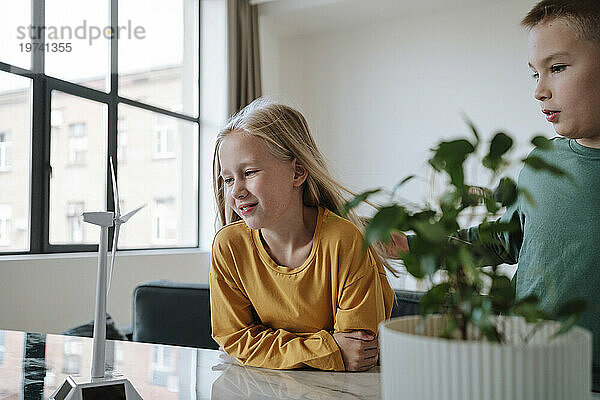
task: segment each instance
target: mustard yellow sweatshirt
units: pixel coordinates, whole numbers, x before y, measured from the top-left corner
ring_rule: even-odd
[[[379,259],[371,250],[363,251],[363,235],[352,223],[320,207],[310,255],[300,267],[290,268],[278,265],[269,255],[261,241],[259,230],[251,230],[241,221],[223,227],[216,235],[212,246],[210,279],[211,311],[213,337],[226,351],[245,365],[276,369],[289,369],[309,366],[319,369],[341,371],[345,370],[341,353],[331,333],[355,330],[367,330],[377,334],[378,323],[390,316],[394,295]]]

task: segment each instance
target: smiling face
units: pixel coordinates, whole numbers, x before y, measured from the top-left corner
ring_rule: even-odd
[[[298,180],[295,168],[295,161],[282,162],[270,153],[263,139],[253,135],[236,132],[232,132],[224,138],[219,148],[219,157],[221,168],[221,177],[224,182],[225,197],[226,207],[230,207],[251,229],[266,228],[274,228],[288,220],[291,214],[300,212],[295,208],[302,206],[302,195],[301,186],[304,179]]]
[[[579,38],[576,31],[563,20],[557,19],[537,25],[531,31],[529,37],[529,64],[538,82],[535,92],[535,97],[539,102],[547,120],[552,123],[556,132],[565,137],[577,139],[580,144],[592,147],[600,147],[600,45],[591,41]]]

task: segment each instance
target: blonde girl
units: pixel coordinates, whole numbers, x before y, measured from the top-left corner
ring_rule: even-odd
[[[364,252],[360,218],[352,213],[347,220],[335,214],[345,201],[341,193],[346,190],[331,177],[311,135],[304,117],[293,108],[264,99],[257,99],[230,119],[217,138],[213,163],[213,180],[221,227],[214,239],[211,256],[210,284],[213,337],[227,353],[246,365],[266,368],[285,369],[304,367],[341,371],[346,370],[357,371],[369,369],[378,362],[377,324],[391,314],[393,295],[380,259],[371,248]]]

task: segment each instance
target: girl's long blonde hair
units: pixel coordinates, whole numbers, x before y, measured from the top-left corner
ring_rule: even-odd
[[[295,159],[309,172],[303,188],[303,202],[306,206],[315,207],[320,206],[338,214],[346,201],[343,193],[353,198],[355,194],[336,181],[329,172],[323,157],[311,136],[307,122],[301,113],[293,108],[286,105],[277,103],[267,98],[259,98],[232,116],[217,136],[213,159],[213,186],[217,206],[219,227],[242,219],[231,209],[226,206],[224,182],[220,174],[221,170],[219,151],[222,142],[230,133],[239,132],[254,135],[263,139],[268,149],[279,161],[286,162]],[[365,228],[365,220],[357,215],[354,210],[350,210],[346,217],[363,232]],[[374,246],[376,252],[384,263],[386,268],[395,273],[385,261],[383,246]]]

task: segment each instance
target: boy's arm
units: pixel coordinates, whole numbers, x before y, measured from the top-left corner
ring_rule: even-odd
[[[492,243],[485,244],[481,244],[475,249],[475,253],[480,256],[482,265],[496,265],[504,263],[510,264],[514,264],[518,262],[519,254],[523,239],[523,220],[524,216],[521,215],[517,207],[510,207],[501,218],[496,221],[506,223],[512,222],[516,228],[513,232],[498,232],[492,233]],[[472,243],[479,241],[479,227],[475,226],[458,232],[459,239]]]
[[[237,288],[227,283],[223,278],[218,276],[213,264],[210,275],[211,299],[211,319],[214,340],[221,345],[228,354],[234,356],[245,365],[257,367],[276,369],[290,369],[308,366],[324,370],[344,371],[345,368],[340,350],[331,334],[323,330],[315,333],[305,334],[296,334],[280,329],[273,329],[261,324],[255,317],[252,304],[246,296]]]
[[[496,265],[504,263],[510,264],[514,264],[518,262],[519,254],[523,239],[523,224],[522,217],[517,208],[509,208],[503,216],[495,222],[513,222],[517,228],[514,232],[508,233],[504,232],[492,234],[492,243],[484,245],[480,245],[478,249],[473,250],[480,258],[481,265]],[[399,254],[403,252],[410,252],[411,245],[415,235],[405,235],[399,232],[392,232],[390,242],[385,246],[386,254],[389,258],[399,258]],[[457,238],[471,243],[479,241],[479,225],[458,231]]]

